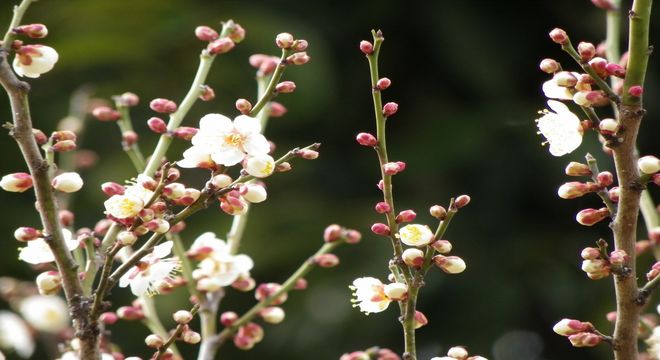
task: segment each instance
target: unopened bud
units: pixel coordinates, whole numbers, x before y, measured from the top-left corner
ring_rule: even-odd
[[[626,73],[626,69],[622,66],[618,64],[614,63],[608,63],[605,68],[606,71],[608,75],[617,77],[621,78],[625,78]]]
[[[356,230],[352,229],[348,229],[346,232],[345,237],[346,238],[345,242],[348,244],[356,244],[360,242],[362,236],[360,232]]]
[[[404,210],[399,213],[396,217],[396,222],[399,223],[405,222],[409,222],[413,221],[416,217],[416,213],[412,210]]]
[[[307,41],[303,39],[299,39],[295,40],[293,45],[292,46],[292,50],[296,52],[298,52],[305,51],[308,47],[308,41]]]
[[[381,91],[386,89],[390,87],[391,83],[391,81],[389,78],[385,77],[380,79],[379,79],[376,84],[376,89],[381,90]]]
[[[585,247],[581,252],[581,257],[585,260],[594,260],[599,258],[601,254],[599,249],[598,248],[590,247]]]
[[[245,39],[246,33],[245,29],[239,24],[235,23],[233,27],[230,30],[229,38],[236,43],[239,43]]]
[[[414,328],[417,329],[422,327],[428,324],[428,320],[426,316],[420,311],[416,310],[414,316]]]
[[[385,117],[390,117],[394,115],[398,110],[398,104],[395,102],[387,102],[383,107],[382,112]]]
[[[460,195],[455,199],[454,204],[457,209],[463,208],[464,207],[470,203],[471,199],[469,195]]]
[[[565,170],[565,174],[569,176],[588,176],[592,175],[592,173],[588,165],[577,162],[570,162],[567,166]]]
[[[606,68],[608,63],[607,60],[601,57],[596,57],[589,61],[589,64],[591,67],[599,76],[604,77],[608,75],[607,70]]]
[[[48,142],[48,138],[41,130],[37,129],[32,129],[32,132],[36,142],[37,142],[38,145],[43,145]]]
[[[196,344],[200,342],[201,340],[201,335],[198,333],[194,331],[188,330],[189,331],[184,331],[182,335],[182,339],[185,343],[190,344]]]
[[[162,134],[167,132],[167,125],[163,119],[156,117],[151,117],[147,122],[149,129],[158,134]]]
[[[185,187],[183,184],[179,183],[171,183],[163,187],[163,195],[169,199],[175,200],[183,196],[185,192]]]
[[[121,115],[118,111],[106,106],[100,106],[92,109],[92,115],[96,118],[101,121],[115,121],[120,119]]]
[[[609,260],[612,265],[615,265],[619,266],[623,265],[629,258],[628,254],[623,250],[615,250],[610,253],[610,258]]]
[[[613,10],[617,10],[616,6],[614,4],[611,0],[591,0],[592,3],[597,7],[602,9],[611,11]]]
[[[130,231],[121,231],[117,236],[117,240],[123,245],[128,246],[132,245],[136,242],[138,237],[137,236],[134,232]]]
[[[282,49],[288,49],[293,45],[294,41],[294,36],[289,33],[284,32],[277,35],[275,41],[277,46]]]
[[[267,307],[261,310],[259,314],[265,322],[272,324],[276,324],[280,323],[284,320],[285,316],[284,310],[280,307],[274,306],[270,306],[272,307]]]
[[[122,132],[122,141],[125,146],[131,146],[137,143],[137,142],[139,138],[138,134],[134,131],[130,130]]]
[[[276,85],[275,90],[279,93],[292,93],[296,88],[296,84],[292,81],[282,81]]]
[[[74,142],[78,139],[75,133],[71,131],[65,130],[59,130],[61,131],[56,131],[52,133],[51,138],[56,142],[66,140],[73,140]]]
[[[366,55],[369,55],[373,53],[374,48],[372,43],[368,41],[364,40],[362,41],[361,41],[359,45],[360,51]]]
[[[146,228],[155,233],[159,234],[163,234],[169,231],[170,226],[169,222],[163,219],[153,219],[143,224]]]
[[[99,319],[101,322],[107,325],[111,325],[115,324],[118,320],[119,318],[115,313],[111,312],[105,312],[101,314],[100,313]]]
[[[235,43],[230,38],[224,37],[213,41],[208,44],[207,49],[210,55],[215,55],[227,53],[235,47]]]
[[[335,224],[331,224],[325,228],[323,236],[325,242],[333,242],[339,239],[340,239],[341,235],[342,235],[343,229],[340,225]]]
[[[597,190],[597,188],[588,184],[593,184],[591,183],[573,182],[569,182],[564,184],[559,187],[557,193],[560,198],[565,199],[572,199],[580,197],[586,194]]]
[[[255,292],[255,296],[256,300],[261,301],[272,296],[276,293],[282,289],[282,285],[277,283],[261,283],[257,288]],[[283,293],[277,298],[272,302],[272,305],[279,305],[285,302],[288,296],[287,293]]]
[[[567,336],[583,332],[587,332],[595,330],[592,324],[588,322],[582,322],[578,320],[564,318],[557,323],[553,327],[553,331],[559,335],[563,336]]]
[[[609,186],[613,183],[614,179],[612,173],[608,171],[603,171],[597,175],[598,186],[605,188]]]
[[[235,108],[242,114],[246,115],[249,114],[252,108],[252,104],[246,99],[241,98],[235,101]]]
[[[557,73],[556,73],[554,77],[552,78],[555,80],[556,84],[562,87],[573,87],[577,84],[577,80],[575,76],[570,72],[566,71],[562,71]]]
[[[49,295],[56,294],[61,289],[62,279],[58,271],[48,271],[42,273],[37,276],[36,281],[37,287],[41,295]]]
[[[13,29],[14,33],[19,34],[23,34],[31,38],[37,39],[44,38],[48,35],[48,30],[45,24],[30,24],[28,25],[23,25]]]
[[[198,26],[195,30],[195,35],[199,40],[209,42],[217,39],[219,35],[218,34],[215,30],[207,26]]]
[[[200,88],[200,93],[199,98],[203,101],[210,101],[214,99],[215,97],[215,93],[212,87],[211,87],[207,85],[202,85]]]
[[[51,182],[52,187],[57,190],[62,192],[69,193],[76,192],[81,189],[83,185],[83,181],[79,174],[74,172],[68,172],[57,175]]]
[[[77,148],[76,142],[72,140],[62,140],[64,141],[59,141],[53,145],[52,144],[51,150],[55,152],[66,152],[74,150]]]
[[[628,90],[628,94],[631,96],[636,97],[641,97],[643,93],[643,89],[642,86],[638,85],[633,85],[635,86],[631,86]]]
[[[609,211],[607,208],[595,209],[589,208],[580,211],[576,216],[576,221],[582,225],[591,226],[601,221],[609,216]]]
[[[178,323],[179,324],[186,324],[190,322],[193,318],[193,317],[192,313],[186,310],[179,310],[174,313],[173,316],[174,321]]]
[[[593,347],[599,344],[602,340],[600,336],[593,333],[583,332],[568,336],[568,338],[571,343],[574,347]]]
[[[138,105],[139,101],[139,97],[135,94],[130,92],[126,92],[116,97],[115,96],[116,101],[120,104],[127,107],[132,107]]]
[[[434,264],[446,273],[451,274],[455,274],[462,273],[466,268],[466,263],[459,257],[455,256],[451,256],[435,255],[433,259]]]
[[[447,212],[445,208],[439,205],[434,205],[430,207],[429,211],[430,215],[434,217],[439,220],[443,220],[446,218]]]
[[[288,110],[280,103],[274,101],[270,103],[270,117],[271,117],[275,118],[283,116]]]
[[[123,320],[129,320],[127,321],[135,320],[139,320],[144,319],[144,314],[142,310],[140,308],[131,306],[125,306],[118,308],[116,312],[118,317]]]
[[[637,163],[639,169],[642,174],[652,175],[660,171],[660,161],[657,157],[650,155],[639,158]]]
[[[230,185],[233,181],[231,177],[225,174],[218,174],[220,175],[215,175],[211,180],[211,184],[216,188],[221,189],[226,187]]]
[[[327,254],[323,254],[315,256],[313,260],[318,266],[325,268],[329,268],[334,267],[338,265],[340,261],[338,257],[334,254],[328,253]]]
[[[377,145],[378,143],[376,137],[369,133],[366,133],[362,132],[364,133],[359,133],[356,138],[356,140],[360,145],[373,147]]]
[[[41,231],[31,227],[20,227],[15,230],[14,235],[15,239],[19,241],[24,242],[34,240],[39,238],[42,236]]]
[[[577,50],[580,56],[583,61],[588,61],[592,59],[596,54],[596,50],[595,46],[591,43],[585,42],[580,42],[577,47]]]
[[[301,158],[309,160],[313,160],[318,158],[319,154],[317,151],[308,149],[302,149],[298,154]]]
[[[309,62],[311,58],[310,57],[306,52],[298,52],[286,58],[286,62],[290,64],[297,65],[303,65]]]
[[[550,74],[552,74],[560,70],[560,65],[556,60],[547,58],[545,59],[544,59],[540,62],[539,67],[543,72]]]
[[[380,202],[375,205],[375,211],[380,214],[384,214],[390,212],[391,210],[391,206],[386,202]]]
[[[379,235],[386,236],[390,235],[390,229],[386,224],[380,223],[376,223],[371,226],[371,230],[374,234]]]
[[[435,241],[430,244],[438,253],[442,254],[446,254],[450,252],[452,248],[452,244],[447,240],[439,240]]]
[[[415,248],[408,248],[402,252],[402,258],[404,263],[410,267],[418,268],[421,267],[424,262],[424,253],[422,250]]]
[[[469,355],[467,351],[464,347],[459,346],[455,346],[455,347],[450,348],[447,353],[448,356],[454,359],[461,360],[465,360],[468,356]]]
[[[620,189],[617,185],[609,190],[608,191],[608,195],[611,201],[616,202],[620,201],[619,200],[620,194]]]
[[[408,291],[408,286],[404,283],[395,282],[388,284],[384,285],[384,292],[387,297],[394,301],[398,301],[403,300],[407,297]]]
[[[150,102],[150,108],[154,111],[160,113],[167,113],[165,114],[174,113],[177,109],[177,105],[174,101],[162,98],[156,98]]]
[[[58,219],[60,223],[63,227],[70,227],[74,224],[75,217],[74,213],[68,210],[64,209],[58,212]]]
[[[554,28],[549,34],[549,35],[553,42],[563,45],[568,43],[569,39],[567,34],[564,30],[559,28]]]
[[[230,311],[226,311],[221,314],[220,318],[220,322],[223,326],[227,327],[232,325],[238,318],[238,317],[237,313]]]
[[[173,135],[177,138],[187,141],[190,141],[194,135],[198,132],[198,128],[182,126],[174,130]]]
[[[149,347],[153,348],[157,348],[161,347],[164,343],[164,341],[159,335],[153,334],[149,334],[145,339],[145,344]]]

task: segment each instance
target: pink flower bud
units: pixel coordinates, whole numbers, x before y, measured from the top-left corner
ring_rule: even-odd
[[[213,41],[209,43],[206,49],[212,55],[224,54],[235,48],[235,44],[230,38],[224,37]]]
[[[428,324],[428,320],[426,316],[420,311],[416,310],[414,316],[414,328],[417,329],[422,327]]]
[[[335,224],[331,224],[325,228],[323,236],[325,242],[333,242],[339,240],[342,234],[343,230],[343,228],[339,225]]]
[[[36,141],[38,145],[42,145],[48,142],[48,138],[41,130],[37,129],[32,129],[32,132]]]
[[[298,280],[297,278],[294,288],[294,290],[304,290],[306,289],[308,285],[307,280],[303,278],[299,278]]]
[[[597,345],[602,341],[601,337],[595,334],[586,332],[581,332],[583,333],[579,333],[572,335],[568,336],[569,340],[574,347],[593,347]]]
[[[158,335],[154,334],[149,334],[145,339],[145,343],[148,347],[155,348],[159,348],[164,344],[164,340]]]
[[[25,242],[38,239],[42,236],[41,231],[31,227],[20,227],[15,230],[14,235],[15,239],[22,242]]]
[[[655,173],[652,177],[651,182],[653,182],[656,186],[660,186],[660,173],[656,174]]]
[[[201,101],[210,101],[214,99],[215,97],[215,93],[212,87],[211,87],[207,85],[202,85],[200,90],[201,90],[199,97]]]
[[[59,141],[52,146],[51,150],[55,152],[66,152],[74,150],[77,148],[75,141],[71,140],[62,140],[64,141]]]
[[[607,208],[595,209],[589,208],[580,211],[576,216],[576,221],[582,225],[591,226],[601,221],[609,216],[609,211]]]
[[[383,170],[386,175],[396,175],[400,170],[399,171],[400,168],[398,164],[394,162],[390,162],[383,165]]]
[[[464,207],[470,203],[471,199],[469,195],[460,195],[455,199],[454,204],[457,209],[463,208]]]
[[[601,254],[599,249],[598,248],[590,247],[585,247],[581,252],[581,257],[585,260],[594,260],[599,258]]]
[[[607,70],[606,68],[608,63],[607,60],[601,57],[596,57],[589,61],[589,64],[592,68],[599,76],[604,77],[608,75]]]
[[[614,4],[611,0],[591,0],[592,3],[597,7],[606,10],[617,10]]]
[[[376,184],[378,188],[382,191],[384,187],[384,182],[381,178],[381,180],[378,180],[380,181]]]
[[[590,279],[595,280],[601,279],[609,276],[611,271],[609,261],[602,259],[595,259],[593,260],[583,260],[581,268],[587,275]]]
[[[446,254],[450,252],[452,248],[452,244],[447,240],[439,240],[435,241],[430,244],[438,253],[442,254]]]
[[[391,81],[389,78],[385,77],[382,77],[384,78],[379,79],[376,84],[376,89],[381,90],[385,90],[390,87],[391,83]]]
[[[563,336],[567,336],[583,332],[587,332],[595,330],[592,324],[588,322],[582,322],[578,320],[564,318],[557,323],[553,327],[553,331],[559,335]]]
[[[390,212],[391,210],[391,206],[386,202],[380,202],[375,205],[375,211],[380,214],[384,214]]]
[[[23,25],[18,27],[12,30],[17,34],[23,34],[31,38],[37,39],[46,37],[48,33],[48,30],[45,24],[30,24],[28,25]]]
[[[577,50],[580,56],[583,61],[588,61],[592,59],[596,54],[596,50],[595,46],[591,43],[585,42],[580,42],[577,47]]]
[[[253,348],[255,344],[255,343],[250,337],[239,335],[238,334],[233,337],[233,342],[236,347],[237,348],[241,350],[249,350]]]
[[[610,253],[610,262],[612,265],[616,265],[620,266],[624,264],[630,258],[624,250],[615,250]]]
[[[246,99],[240,98],[241,99],[237,99],[235,103],[235,107],[240,113],[245,115],[249,114],[252,108],[252,104]]]
[[[174,113],[177,109],[177,104],[173,101],[166,99],[162,98],[158,98],[150,101],[150,108],[154,111],[160,113]]]
[[[328,253],[326,254],[322,254],[315,257],[314,257],[313,261],[319,266],[325,268],[329,268],[334,267],[338,265],[340,261],[338,257],[334,254]]]
[[[169,230],[170,226],[169,222],[163,219],[153,219],[143,224],[146,228],[155,233],[160,234],[166,233]]]
[[[408,286],[404,283],[395,282],[388,284],[384,285],[384,292],[386,296],[390,299],[394,301],[399,301],[403,300],[407,298],[408,290]]]
[[[607,171],[603,171],[597,175],[598,186],[605,188],[611,185],[614,181],[612,172]]]
[[[167,132],[167,125],[163,119],[156,117],[151,117],[147,122],[149,129],[158,134],[162,134]]]
[[[113,182],[106,182],[101,185],[101,187],[102,191],[108,196],[119,195],[123,195],[125,191],[125,188],[121,185],[117,183]]]
[[[556,28],[551,31],[550,31],[549,35],[552,41],[558,44],[562,44],[563,45],[568,43],[569,39],[567,34],[564,30],[559,28]]]
[[[628,90],[628,94],[631,96],[636,97],[641,97],[643,93],[643,89],[642,86],[638,85],[633,85],[635,86],[631,86]]]
[[[179,324],[187,324],[191,321],[192,321],[193,317],[192,313],[186,310],[179,310],[174,313],[173,316],[174,321],[178,323]]]
[[[275,88],[275,90],[279,93],[292,93],[296,88],[296,84],[292,81],[285,81],[278,83]]]
[[[443,220],[446,218],[447,212],[445,208],[439,205],[434,205],[430,207],[429,211],[430,215],[439,220]]]
[[[379,235],[386,236],[390,235],[390,229],[386,224],[380,223],[376,223],[371,226],[371,230],[374,234]]]
[[[319,154],[317,151],[308,149],[302,149],[298,154],[301,158],[309,160],[313,160],[318,158]]]
[[[560,186],[557,192],[558,196],[563,199],[572,199],[580,197],[586,194],[597,190],[596,186],[590,186],[594,184],[592,183],[573,182],[569,182]]]
[[[606,318],[608,321],[612,323],[616,322],[617,314],[617,312],[615,311],[611,311],[606,314]]]
[[[100,313],[99,319],[101,322],[107,325],[111,325],[115,324],[118,320],[119,318],[115,313],[111,312],[105,312],[101,314]]]
[[[116,121],[120,119],[122,115],[118,111],[111,108],[107,106],[100,106],[92,109],[92,115],[96,118],[101,121]]]
[[[555,81],[557,85],[564,87],[574,87],[577,83],[577,78],[570,72],[566,71],[563,71],[556,73],[554,77],[553,78]]]
[[[608,75],[617,77],[621,78],[625,78],[626,73],[626,69],[622,66],[618,64],[614,63],[608,63],[605,68],[606,71]]]
[[[382,112],[385,117],[390,117],[394,115],[398,110],[398,104],[395,102],[387,102],[383,107]]]
[[[647,280],[650,281],[654,279],[659,275],[660,275],[660,262],[657,262],[653,264],[650,271],[646,274]]]
[[[377,141],[376,137],[369,133],[366,133],[362,132],[364,133],[359,133],[356,138],[356,140],[360,145],[373,147],[378,145],[378,141]]]
[[[237,313],[230,311],[226,311],[221,314],[220,318],[220,322],[223,326],[227,327],[232,325],[238,318],[238,317]]]
[[[73,225],[75,218],[74,214],[70,211],[65,209],[64,210],[60,210],[58,213],[58,219],[60,223],[63,227],[69,227]]]
[[[459,257],[455,256],[451,256],[435,255],[433,259],[434,264],[446,273],[451,274],[455,274],[462,273],[466,268],[466,263]]]
[[[181,337],[184,342],[188,344],[196,344],[200,342],[201,340],[201,335],[195,331],[189,330],[188,331],[184,331]]]
[[[113,98],[117,101],[117,102],[123,106],[128,107],[132,107],[138,105],[139,101],[139,97],[135,94],[130,92],[126,92]]]
[[[373,45],[371,42],[364,40],[362,41],[361,41],[359,45],[360,51],[366,55],[369,55],[373,53],[374,49]]]
[[[41,295],[52,295],[58,293],[62,286],[62,279],[58,271],[47,271],[37,275],[36,282],[38,290]]]
[[[599,129],[602,135],[613,135],[617,133],[619,129],[619,125],[617,121],[613,119],[609,118],[607,118],[600,121],[599,125]]]
[[[282,104],[278,102],[272,101],[270,104],[270,117],[276,118],[281,117],[288,111]]]
[[[285,312],[281,307],[271,306],[272,307],[267,307],[261,310],[259,314],[263,319],[266,323],[275,324],[281,323],[285,317]]]
[[[416,217],[416,213],[412,210],[404,210],[399,213],[396,218],[396,222],[399,223],[405,222],[409,222],[413,221]]]
[[[131,146],[137,143],[137,142],[139,138],[138,134],[134,131],[130,130],[122,132],[122,143],[126,146]]]
[[[346,232],[345,237],[345,242],[348,244],[356,244],[360,242],[362,236],[360,232],[356,230],[352,229],[348,229]]]
[[[174,130],[173,135],[178,138],[189,142],[198,131],[198,129],[193,127],[187,127],[183,126]]]
[[[286,58],[286,62],[289,64],[298,65],[303,65],[309,62],[311,59],[306,52],[299,52],[292,55],[291,55]]]
[[[608,192],[608,195],[611,201],[616,202],[618,202],[619,201],[620,189],[618,186],[614,186],[616,187],[612,187]]]
[[[129,321],[136,320],[140,320],[144,318],[144,314],[142,310],[140,308],[131,306],[124,306],[117,309],[116,313],[119,318],[123,320],[127,320]]]
[[[657,226],[650,230],[648,235],[651,242],[652,241],[655,245],[660,244],[660,226]]]
[[[52,187],[57,190],[62,192],[69,193],[76,192],[82,188],[83,184],[83,180],[78,173],[72,172],[65,172],[67,173],[62,173],[53,178],[51,182]]]
[[[284,32],[277,35],[275,41],[277,46],[281,49],[290,49],[294,42],[294,36],[289,33]]]
[[[544,59],[540,62],[539,67],[542,71],[546,73],[551,74],[555,73],[560,70],[560,65],[556,60],[547,58],[545,59]]]
[[[408,248],[402,252],[402,258],[404,263],[410,267],[418,268],[421,267],[424,262],[424,253],[422,250],[415,248]]]
[[[229,38],[236,43],[240,43],[241,42],[245,39],[246,33],[245,29],[239,24],[235,23],[233,27],[232,27],[230,31]]]
[[[263,283],[258,286],[255,292],[255,296],[256,300],[261,301],[274,295],[274,294],[282,289],[282,285],[275,283]],[[279,305],[285,302],[288,296],[287,293],[283,293],[276,299],[272,303],[272,305]]]
[[[299,39],[295,40],[293,45],[292,46],[292,50],[296,52],[300,52],[305,51],[308,47],[308,41],[307,41],[303,39]]]
[[[567,166],[565,170],[566,175],[571,176],[590,176],[592,173],[588,166],[584,164],[577,162],[570,162]]]
[[[209,42],[217,39],[219,35],[218,34],[215,30],[207,26],[198,26],[195,30],[195,35],[199,40]]]
[[[52,133],[51,138],[53,141],[57,142],[67,140],[71,140],[75,142],[77,140],[77,136],[74,132],[65,130],[60,130],[62,131],[56,131]]]

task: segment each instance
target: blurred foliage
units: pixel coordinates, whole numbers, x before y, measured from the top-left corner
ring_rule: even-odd
[[[285,77],[299,84],[296,93],[277,98],[290,109],[285,117],[271,120],[266,135],[278,144],[278,154],[296,146],[322,141],[321,157],[315,162],[296,161],[292,172],[268,178],[269,202],[254,206],[241,252],[251,255],[256,263],[253,275],[259,282],[281,281],[321,243],[321,232],[329,222],[359,229],[365,235],[360,245],[340,248],[341,267],[312,272],[308,291],[291,293],[284,324],[266,327],[265,340],[249,353],[236,351],[230,343],[221,350],[232,358],[337,359],[341,353],[378,345],[402,351],[402,338],[395,305],[384,313],[366,317],[350,307],[348,284],[358,276],[385,277],[390,244],[368,232],[370,224],[380,218],[370,209],[379,198],[376,155],[354,144],[355,133],[374,129],[366,62],[356,45],[374,28],[382,29],[387,39],[381,53],[381,74],[394,82],[383,98],[400,103],[400,111],[389,123],[390,157],[408,162],[408,170],[395,178],[397,209],[414,208],[420,222],[433,223],[426,209],[464,192],[470,194],[474,202],[457,216],[447,235],[469,266],[459,277],[432,271],[418,305],[431,322],[419,331],[420,359],[430,358],[453,345],[464,344],[473,352],[497,360],[585,359],[608,358],[608,348],[575,349],[550,329],[561,316],[590,320],[606,333],[612,329],[603,316],[614,307],[611,280],[589,281],[580,270],[579,250],[610,234],[604,223],[586,230],[572,219],[579,208],[599,206],[596,196],[567,202],[555,196],[555,190],[565,179],[562,168],[571,160],[581,161],[585,151],[595,153],[604,169],[614,169],[591,135],[577,152],[560,159],[549,156],[532,122],[545,103],[539,86],[548,77],[536,69],[541,58],[555,57],[567,68],[575,68],[561,50],[547,39],[547,32],[556,25],[567,29],[575,43],[583,39],[598,43],[604,35],[604,13],[586,1],[507,2],[503,1],[295,1],[55,0],[35,2],[25,21],[47,23],[51,35],[43,42],[58,49],[61,58],[54,71],[32,81],[31,102],[35,125],[48,133],[67,112],[70,94],[82,85],[91,85],[100,99],[131,90],[143,99],[132,113],[142,149],[151,149],[157,138],[146,127],[149,99],[160,97],[181,100],[193,78],[202,44],[193,37],[193,29],[200,24],[217,26],[220,20],[232,18],[247,28],[247,38],[235,50],[217,60],[208,81],[218,96],[212,103],[196,103],[183,125],[195,126],[203,113],[218,112],[233,116],[236,97],[255,98],[254,72],[246,58],[253,53],[279,54],[272,39],[283,30],[310,41],[310,64],[289,69]],[[91,228],[102,215],[100,184],[106,181],[121,182],[135,174],[119,146],[120,136],[114,125],[89,120],[82,148],[96,151],[102,160],[84,173],[86,189],[75,197],[76,226]],[[5,210],[0,221],[2,274],[28,279],[35,277],[28,265],[16,261],[16,244],[11,235],[16,226],[38,226],[31,197],[2,191],[0,198]],[[658,60],[653,57],[646,87],[648,116],[644,120],[639,146],[644,153],[658,152],[659,108]],[[231,219],[216,208],[191,219],[183,235],[188,242],[209,229],[225,235]],[[111,328],[114,340],[129,350],[127,354],[146,356],[143,327],[121,322]],[[26,170],[13,139],[1,136],[2,174]],[[167,323],[173,310],[188,307],[183,291],[156,300]],[[252,295],[230,291],[221,309],[243,311],[254,302]],[[191,185],[203,185],[205,172],[192,170],[183,177]],[[7,25],[12,1],[4,1],[0,10],[0,24]],[[131,301],[128,290],[113,291],[116,306]],[[178,141],[168,154],[175,160],[187,145]],[[11,120],[7,100],[1,100],[2,123]],[[188,360],[196,349],[181,344]],[[656,17],[651,34],[659,34],[660,23]]]

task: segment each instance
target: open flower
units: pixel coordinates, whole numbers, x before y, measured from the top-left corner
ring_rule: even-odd
[[[208,232],[199,236],[193,243],[188,253],[188,256],[199,260],[198,268],[193,271],[193,276],[198,282],[198,288],[203,291],[213,292],[218,290],[222,287],[230,285],[240,278],[244,278],[249,277],[249,271],[253,268],[254,264],[251,258],[245,254],[233,255],[230,252],[230,248],[226,242],[217,238],[213,232]]]
[[[66,301],[59,297],[54,295],[45,296],[37,295],[26,297],[20,304],[20,311],[24,319],[34,328],[40,331],[52,333],[57,333],[70,325],[69,316],[69,311]]]
[[[15,57],[12,65],[17,75],[32,78],[37,78],[42,74],[52,70],[59,57],[58,53],[53,48],[43,45],[28,45],[20,48],[17,52],[17,56]]]
[[[555,113],[544,109],[542,117],[536,120],[539,131],[547,140],[549,144],[549,151],[554,156],[562,156],[575,150],[582,143],[583,130],[579,118],[569,110],[567,106],[559,101],[550,100],[546,103]]]
[[[154,180],[149,177],[140,174],[137,179],[136,183],[125,187],[125,191],[122,195],[116,194],[112,196],[103,203],[106,209],[106,214],[118,219],[124,219],[133,217],[138,215],[138,214],[150,200],[154,192],[146,188],[143,184]]]
[[[130,285],[131,290],[134,295],[140,296],[146,293],[150,295],[157,294],[160,286],[164,282],[168,282],[173,280],[173,276],[180,271],[180,263],[178,259],[174,258],[163,259],[172,252],[173,241],[168,241],[156,246],[155,246],[151,254],[145,256],[130,270],[123,275],[119,281],[119,287],[125,287]]]
[[[261,125],[258,119],[244,115],[237,116],[233,122],[225,116],[220,114],[208,114],[200,119],[199,131],[193,137],[191,141],[193,146],[184,152],[184,159],[178,162],[179,166],[186,168],[201,167],[208,167],[209,160],[225,166],[232,166],[244,160],[247,155],[253,156],[267,153],[270,149],[269,143],[261,133]]]
[[[425,225],[415,224],[410,224],[405,226],[399,230],[398,236],[403,243],[410,246],[423,246],[428,244],[432,241],[434,237],[433,233],[429,227]]]
[[[354,280],[352,286],[348,286],[353,292],[354,298],[350,301],[354,303],[353,307],[359,307],[361,311],[367,314],[381,312],[387,309],[391,301],[386,295],[384,289],[384,284],[378,279],[371,277],[363,277]]]
[[[54,255],[44,238],[37,238],[37,239],[27,242],[27,246],[19,249],[19,260],[35,265],[37,264],[48,263],[55,261]],[[78,241],[72,238],[72,233],[66,229],[62,229],[64,241],[69,251],[76,249],[79,245]]]
[[[0,311],[0,348],[9,350],[14,349],[19,356],[23,358],[29,358],[35,350],[35,343],[29,329],[23,320],[17,315],[12,312],[2,310],[4,311]]]

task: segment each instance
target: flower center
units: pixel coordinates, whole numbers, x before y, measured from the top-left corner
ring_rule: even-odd
[[[234,147],[239,147],[243,145],[245,139],[244,139],[243,135],[242,135],[238,133],[231,133],[227,135],[226,135],[224,140],[227,145]]]

